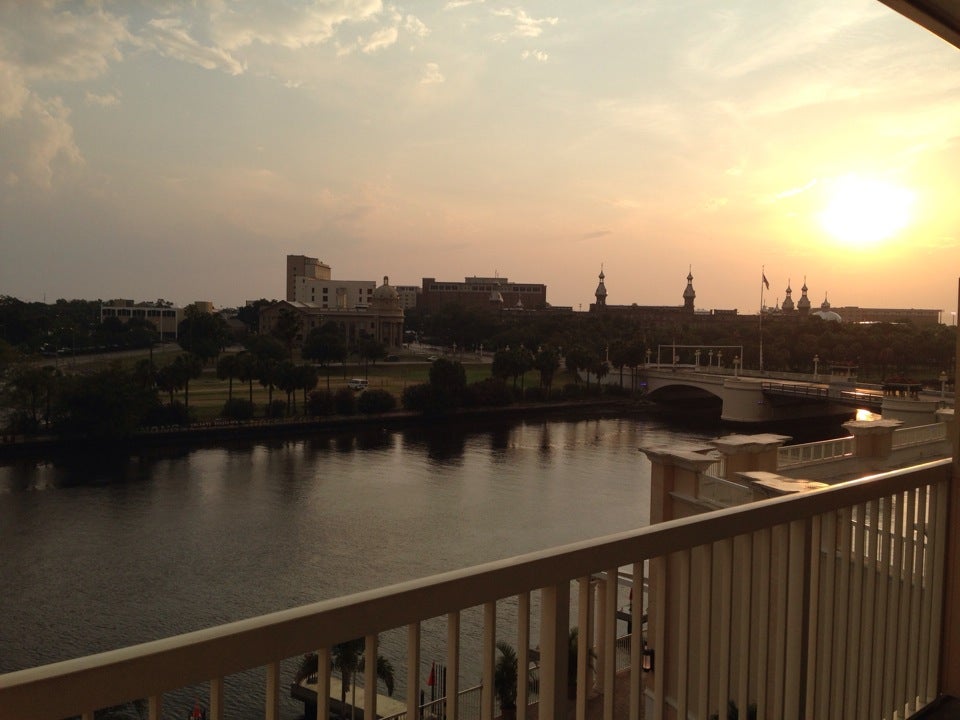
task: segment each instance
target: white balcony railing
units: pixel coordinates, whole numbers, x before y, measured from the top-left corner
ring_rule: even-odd
[[[589,694],[612,718],[614,692],[627,694],[630,718],[639,718],[645,701],[649,718],[726,716],[729,701],[743,708],[756,703],[758,718],[903,718],[937,696],[949,461],[939,461],[818,490],[727,509],[334,599],[141,645],[0,676],[1,720],[57,719],[75,715],[92,718],[95,709],[147,697],[150,718],[161,718],[164,692],[209,682],[209,719],[220,720],[224,712],[224,677],[250,668],[266,667],[266,719],[279,717],[280,661],[319,648],[318,717],[326,718],[331,646],[358,637],[366,637],[365,717],[374,717],[376,700],[375,663],[379,632],[406,627],[406,688],[420,688],[420,623],[435,616],[447,617],[446,718],[459,718],[460,614],[467,607],[482,606],[480,718],[494,718],[493,682],[498,600],[516,597],[519,667],[528,667],[527,647],[540,644],[539,717],[560,717],[567,706],[567,642],[572,590],[577,598],[574,625],[597,629],[596,675],[589,674],[586,642],[580,643],[574,708],[584,718]],[[617,676],[617,574],[620,567],[633,568],[632,617],[650,604],[646,645],[654,651],[654,673],[641,675],[641,626],[633,626],[629,670]],[[528,687],[519,682],[518,717],[525,717]],[[531,619],[531,592],[539,592],[539,618]],[[649,598],[644,597],[644,561],[650,561]],[[408,716],[418,712],[416,692],[409,692]],[[593,597],[596,578],[608,588]],[[529,637],[535,621],[540,638]]]
[[[936,423],[927,425],[899,428],[893,431],[892,448],[896,449],[937,442],[941,442],[947,440],[947,425],[943,423]]]
[[[778,470],[790,467],[827,461],[854,455],[854,437],[849,437],[830,440],[786,446],[778,448]]]

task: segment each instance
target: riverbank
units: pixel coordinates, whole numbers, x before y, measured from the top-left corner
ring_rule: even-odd
[[[328,434],[363,428],[399,429],[415,426],[460,425],[479,421],[529,419],[562,416],[580,418],[600,415],[632,413],[652,414],[656,412],[655,404],[646,400],[617,397],[555,402],[523,403],[499,407],[462,408],[437,416],[405,411],[366,415],[341,415],[238,421],[221,419],[182,426],[159,427],[139,432],[128,438],[100,442],[55,436],[17,437],[10,441],[0,442],[0,462],[21,459],[48,459],[64,453],[93,452],[134,453],[142,449],[167,446],[185,447],[238,440],[298,437],[320,433]]]

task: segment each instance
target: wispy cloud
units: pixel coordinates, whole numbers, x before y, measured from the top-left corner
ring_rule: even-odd
[[[521,59],[526,60],[531,59],[537,62],[543,63],[547,62],[549,58],[549,54],[544,51],[538,50],[524,50],[521,54]]]
[[[444,5],[444,10],[452,10],[477,4],[482,4],[485,0],[450,0]]]
[[[441,72],[438,63],[431,62],[426,64],[421,75],[420,84],[433,84],[442,83],[445,81],[445,77]]]
[[[178,18],[160,18],[149,21],[144,40],[147,44],[163,55],[208,69],[220,69],[237,76],[244,72],[244,66],[224,48],[212,46],[204,46],[191,36],[188,29]]]
[[[776,194],[770,198],[769,202],[776,202],[799,195],[815,187],[818,183],[818,179],[814,178],[802,186],[787,189]]]
[[[110,93],[104,94],[98,94],[87,91],[84,98],[85,104],[93,106],[106,107],[114,106],[119,104],[120,100],[119,94],[114,94]]]
[[[545,26],[555,26],[559,21],[559,17],[552,17],[534,18],[521,8],[504,8],[492,11],[495,16],[507,18],[512,22],[512,28],[508,31],[495,34],[493,39],[503,42],[511,38],[536,38],[541,36]]]
[[[397,27],[382,28],[374,32],[365,42],[363,46],[363,53],[372,54],[378,51],[391,46],[397,42],[398,36],[398,31]]]

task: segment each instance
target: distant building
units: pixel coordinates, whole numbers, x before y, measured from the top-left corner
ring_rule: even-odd
[[[331,280],[331,267],[315,258],[311,258],[303,255],[288,255],[286,262],[286,300],[292,301],[297,299],[296,295],[297,279],[302,278],[314,280]]]
[[[395,288],[398,294],[401,307],[405,310],[416,308],[421,292],[421,286],[405,285],[397,285]]]
[[[312,329],[320,327],[329,322],[335,322],[341,330],[345,341],[350,344],[366,336],[383,343],[389,348],[400,348],[403,338],[404,313],[396,289],[389,285],[388,277],[384,277],[384,283],[372,292],[368,303],[351,307],[296,300],[278,302],[262,308],[260,312],[259,327],[260,334],[268,334],[272,332],[282,312],[293,312],[299,317],[300,329],[294,343],[300,345]]]
[[[423,278],[421,292],[418,302],[418,307],[430,310],[435,310],[448,303],[477,308],[491,307],[507,310],[537,310],[546,308],[546,285],[537,283],[522,283],[510,282],[508,278],[492,277],[466,277],[464,282],[438,281],[434,278]]]
[[[177,335],[177,329],[184,316],[184,308],[175,307],[171,304],[160,304],[149,302],[136,303],[132,300],[113,300],[100,306],[100,320],[101,324],[106,318],[116,318],[125,324],[134,318],[142,319],[152,324],[162,339],[175,339]]]
[[[664,318],[680,318],[684,317],[693,318],[721,316],[728,318],[737,317],[737,310],[698,311],[695,307],[696,292],[693,286],[692,266],[688,271],[687,282],[682,294],[683,304],[675,306],[658,306],[631,304],[627,305],[611,305],[607,304],[608,292],[605,283],[606,276],[602,267],[599,277],[599,283],[595,292],[596,301],[589,306],[590,312],[632,313],[658,319]]]
[[[783,316],[815,316],[831,321],[849,323],[912,322],[919,325],[935,325],[941,322],[942,311],[938,309],[890,308],[863,308],[856,306],[848,306],[832,308],[826,296],[819,310],[811,312],[811,305],[808,295],[808,288],[805,280],[801,289],[802,296],[795,306],[792,297],[792,290],[788,279],[785,298],[779,308],[779,314]]]

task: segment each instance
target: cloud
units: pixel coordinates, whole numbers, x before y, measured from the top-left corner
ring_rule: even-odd
[[[811,189],[818,184],[818,180],[814,178],[802,186],[788,189],[774,195],[770,200],[770,202],[777,202],[803,193]]]
[[[545,26],[552,26],[557,24],[559,19],[555,17],[534,18],[530,16],[521,8],[505,8],[492,11],[495,16],[508,18],[513,21],[513,27],[509,32],[495,34],[494,39],[501,42],[513,37],[528,38],[535,38],[541,35]]]
[[[449,0],[444,7],[444,10],[452,10],[476,4],[482,4],[485,0]]]
[[[272,3],[250,2],[243,5],[224,5],[211,14],[211,36],[222,47],[230,51],[256,44],[279,46],[291,49],[297,49],[325,43],[333,37],[338,27],[344,24],[365,22],[373,19],[383,11],[382,0],[330,0],[321,4],[295,5],[284,3]]]
[[[372,54],[378,51],[391,46],[397,42],[398,36],[398,31],[397,27],[386,27],[375,31],[368,39],[363,47],[363,53]]]
[[[404,30],[410,34],[420,38],[425,38],[430,34],[430,30],[423,22],[413,15],[407,15],[404,22]]]
[[[4,168],[3,182],[9,186],[27,185],[48,189],[52,186],[56,166],[60,164],[80,164],[84,160],[74,140],[73,129],[69,121],[70,111],[59,98],[43,99],[28,90],[16,115],[8,117],[0,124],[0,167]]]
[[[244,66],[226,50],[219,47],[210,47],[202,45],[190,35],[189,31],[179,19],[171,18],[150,19],[146,29],[145,38],[148,45],[163,55],[208,69],[220,69],[237,76],[244,72]]]
[[[435,84],[444,82],[445,78],[440,71],[438,63],[431,62],[426,64],[420,80],[420,84]]]
[[[129,34],[124,20],[94,5],[71,4],[69,9],[63,9],[61,4],[47,0],[35,2],[12,2],[0,3],[0,58],[17,66],[28,83],[35,80],[56,81],[75,81],[93,78],[105,72],[110,63],[122,59],[122,45],[135,43],[135,39]]]
[[[582,234],[577,238],[582,241],[597,239],[613,234],[611,230],[599,230]]]
[[[521,54],[522,60],[532,59],[543,64],[548,61],[549,57],[548,53],[538,50],[524,50]]]
[[[120,103],[119,94],[109,94],[100,95],[87,91],[85,94],[85,103],[88,105],[104,107],[114,106]]]

